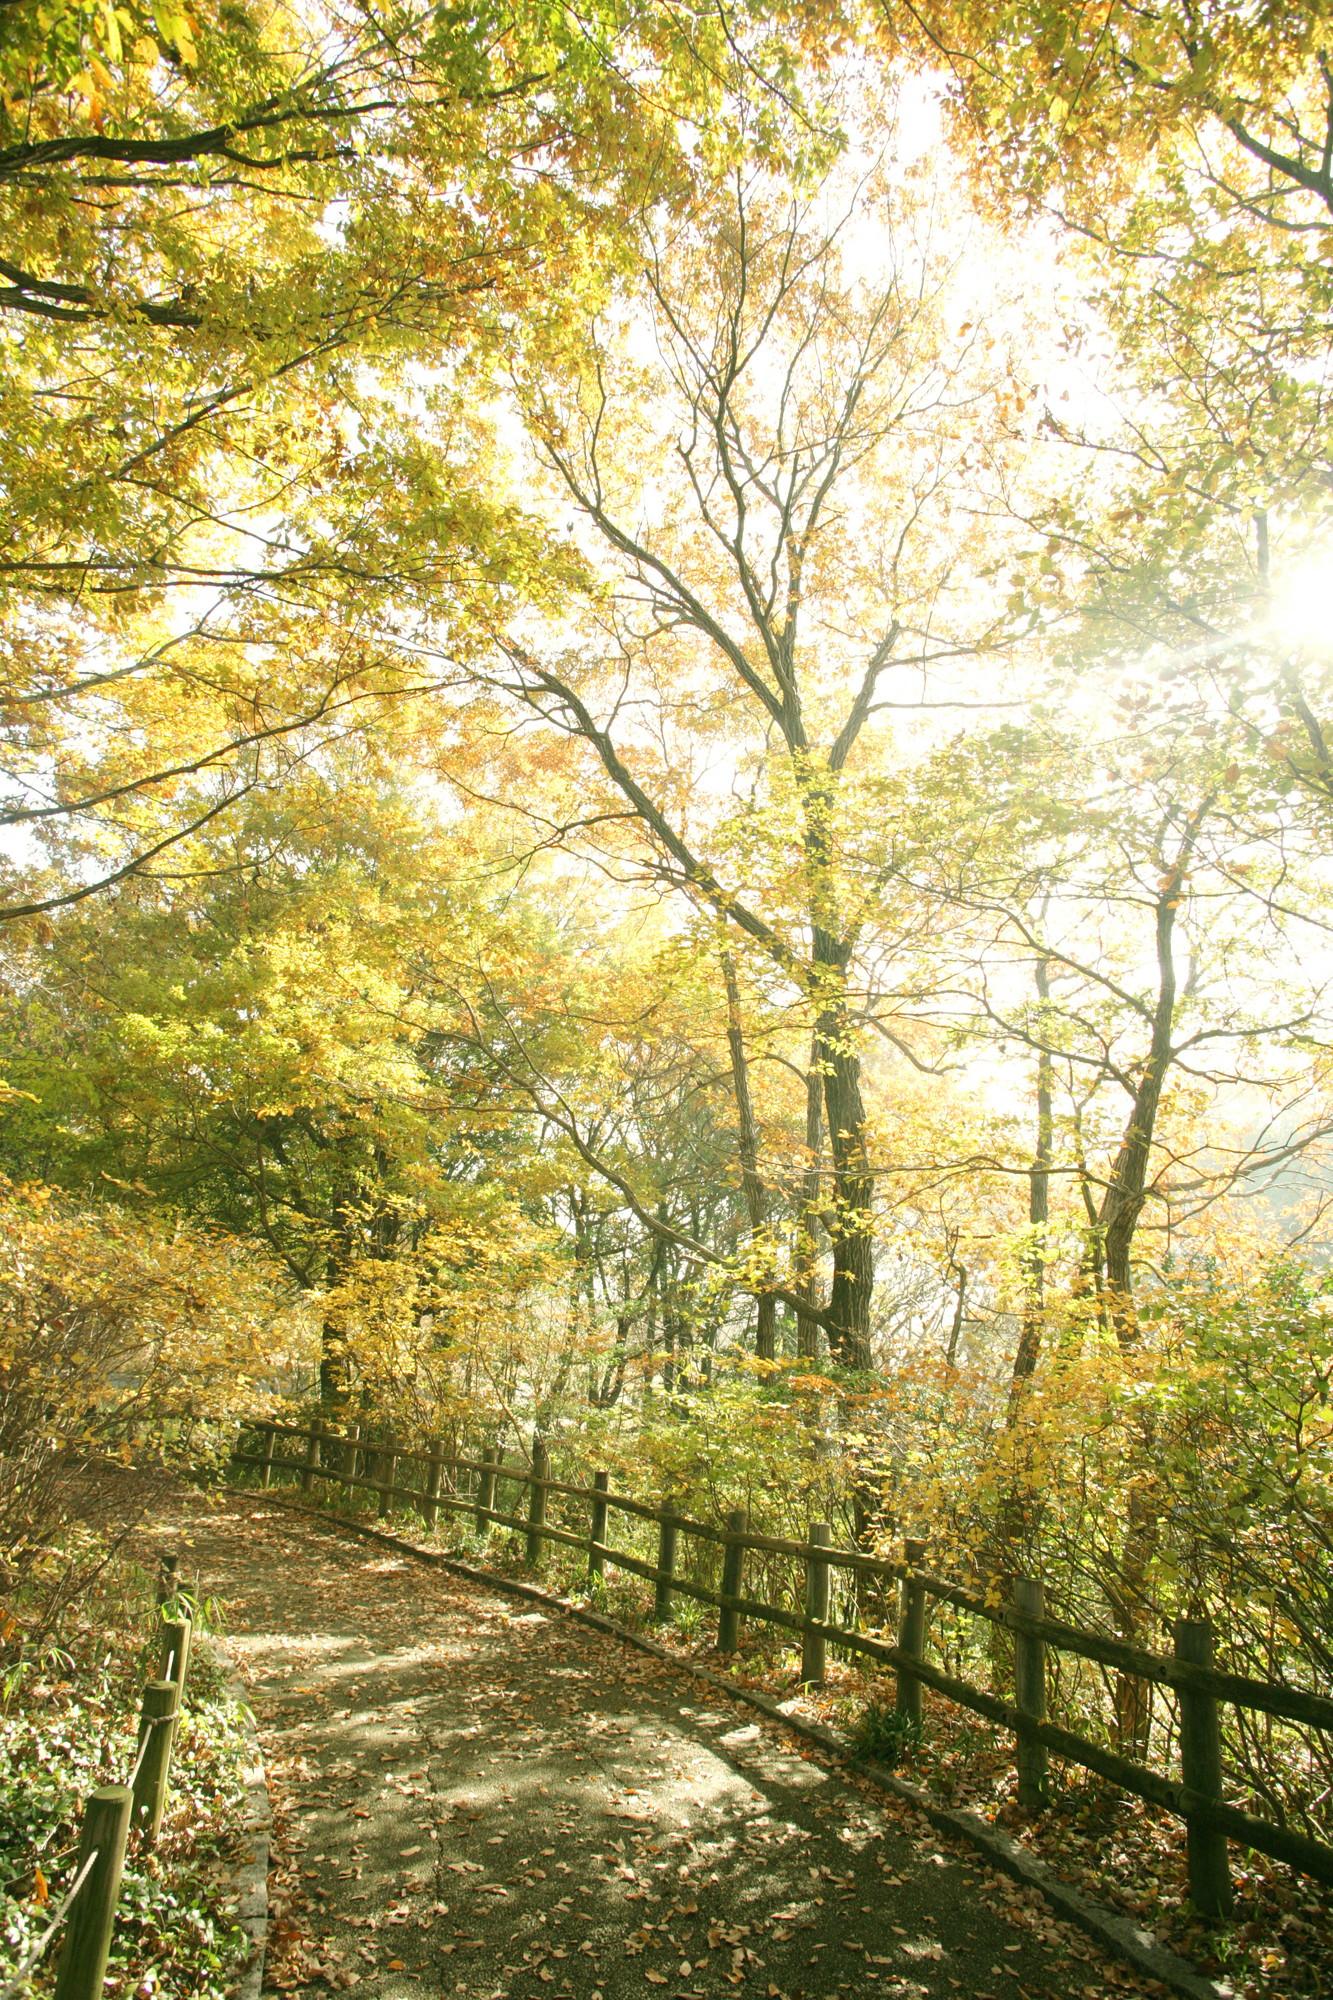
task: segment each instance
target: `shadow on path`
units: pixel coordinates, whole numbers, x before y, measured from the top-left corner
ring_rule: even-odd
[[[943,1848],[925,1821],[746,1709],[608,1638],[407,1559],[344,1542],[247,1497],[179,1494],[153,1544],[182,1548],[182,1567],[226,1603],[229,1640],[245,1675],[269,1765],[280,1847],[266,1989],[320,1992],[358,1988],[387,2000],[433,1994],[491,2000],[723,2000],[730,1994],[787,2000],[856,1992],[891,2000],[1028,2000],[1142,1990],[1046,1914],[1014,1910],[1012,1888]]]

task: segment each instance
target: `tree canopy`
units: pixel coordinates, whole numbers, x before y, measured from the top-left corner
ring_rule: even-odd
[[[7,1297],[15,1421],[101,1397],[107,1450],[142,1433],[166,1450],[258,1409],[528,1451],[536,1434],[653,1492],[771,1505],[774,1532],[801,1533],[816,1499],[868,1548],[922,1527],[948,1559],[993,1579],[1049,1558],[1074,1611],[1136,1642],[1228,1581],[1249,1647],[1284,1603],[1283,1670],[1328,1671],[1302,1591],[1327,1587],[1333,545],[1329,500],[1330,79],[1319,8],[799,1],[518,0],[497,7],[49,0],[0,8],[1,476],[12,532],[0,557],[5,846],[0,864],[0,1166],[15,1252]],[[1132,1748],[1143,1717],[1126,1697],[1111,1723]],[[78,1367],[50,1328],[90,1328]],[[1292,1811],[1327,1812],[1288,1772]]]

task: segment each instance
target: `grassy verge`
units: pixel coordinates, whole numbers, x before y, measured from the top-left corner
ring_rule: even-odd
[[[125,1782],[134,1761],[139,1703],[144,1680],[158,1672],[149,1581],[125,1563],[109,1564],[93,1587],[65,1614],[57,1638],[9,1663],[0,1713],[0,1989],[9,1983],[50,1920],[73,1876],[83,1798],[96,1785]],[[247,1747],[238,1710],[201,1645],[191,1668],[191,1684],[177,1735],[167,1813],[156,1852],[144,1853],[132,1835],[104,1994],[140,2000],[227,2000],[236,1993],[250,1943],[236,1923],[232,1883],[239,1863]],[[33,1973],[31,1991],[40,1996],[54,1987],[58,1937]]]

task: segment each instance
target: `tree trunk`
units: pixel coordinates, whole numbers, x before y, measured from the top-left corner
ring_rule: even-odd
[[[739,1152],[743,1190],[750,1221],[753,1255],[767,1255],[763,1237],[766,1215],[765,1191],[758,1169],[758,1134],[751,1098],[741,1016],[739,991],[731,953],[724,950],[721,957],[727,996],[729,1048],[739,1127]],[[770,1289],[756,1287],[756,1357],[762,1360],[774,1360],[776,1344],[776,1301]]]
[[[617,1317],[617,1342],[598,1383],[596,1377],[595,1364],[590,1364],[589,1402],[595,1407],[610,1408],[618,1402],[624,1387],[627,1370],[631,1318],[626,1313]]]
[[[823,1081],[832,1198],[828,1223],[833,1252],[833,1270],[826,1326],[831,1355],[845,1367],[868,1372],[872,1365],[870,1333],[874,1269],[872,1218],[874,1183],[866,1143],[860,1056],[847,998],[847,978],[854,942],[843,933],[835,865],[834,819],[843,748],[836,745],[826,771],[807,771],[802,784],[804,820],[803,839],[812,946],[809,994],[815,1006],[815,1048]]]
[[[1149,1047],[1118,1151],[1104,1192],[1099,1215],[1101,1247],[1111,1325],[1122,1350],[1133,1347],[1139,1335],[1134,1307],[1131,1254],[1134,1234],[1145,1203],[1147,1175],[1161,1093],[1173,1056],[1172,1038],[1177,987],[1173,947],[1175,920],[1185,875],[1201,823],[1211,801],[1206,801],[1190,819],[1176,856],[1162,878],[1156,903],[1156,949],[1159,991],[1153,1012]]]
[[[1043,1334],[1046,1255],[1045,1233],[1049,1218],[1049,1188],[1053,1141],[1052,1124],[1053,1066],[1050,1051],[1042,1046],[1038,1056],[1036,1092],[1037,1125],[1035,1150],[1029,1173],[1029,1239],[1023,1260],[1024,1284],[1024,1316],[1012,1372],[1006,1422],[1012,1429],[1024,1392],[1037,1366]],[[1048,962],[1039,957],[1036,967],[1036,987],[1041,1003],[1049,1001]]]
[[[1128,1645],[1144,1645],[1143,1610],[1147,1600],[1150,1569],[1158,1547],[1161,1523],[1161,1503],[1155,1485],[1146,1488],[1137,1482],[1130,1489],[1121,1573],[1110,1592],[1117,1633]],[[1144,1761],[1148,1752],[1152,1710],[1152,1684],[1121,1670],[1117,1675],[1112,1699],[1118,1747],[1128,1756]],[[1147,1463],[1151,1463],[1155,1440],[1155,1426],[1148,1422],[1139,1448]]]
[[[351,1353],[344,1313],[340,1310],[325,1314],[321,1329],[320,1404],[330,1415],[337,1416],[347,1408],[351,1395]],[[347,1281],[352,1265],[356,1223],[353,1197],[345,1192],[334,1196],[332,1211],[333,1230],[329,1238],[326,1259],[326,1283],[334,1292]]]
[[[1163,1086],[1174,1054],[1172,1041],[1177,987],[1174,953],[1175,918],[1198,832],[1213,800],[1205,798],[1187,822],[1174,860],[1165,869],[1156,899],[1156,945],[1158,989],[1147,1056],[1101,1206],[1099,1221],[1110,1322],[1122,1352],[1134,1347],[1139,1336],[1132,1287],[1131,1243],[1146,1199],[1147,1172]],[[1121,1577],[1111,1593],[1119,1632],[1128,1644],[1142,1644],[1142,1611],[1149,1572],[1161,1530],[1156,1491],[1135,1483],[1130,1492]],[[1151,1721],[1152,1685],[1122,1671],[1116,1678],[1114,1705],[1118,1743],[1131,1757],[1146,1758]],[[1151,1463],[1152,1425],[1145,1439],[1145,1463]]]
[[[958,1286],[955,1310],[951,1326],[945,1364],[951,1371],[955,1369],[958,1346],[964,1321],[968,1275],[967,1268],[961,1264],[955,1264],[958,1275]]]
[[[794,1289],[814,1307],[817,1302],[816,1286],[823,1121],[823,1079],[816,1042],[812,1042],[806,1081],[805,1161],[793,1251]],[[797,1313],[797,1352],[801,1358],[818,1359],[820,1322],[811,1314]]]
[[[349,1347],[345,1329],[340,1318],[326,1316],[321,1326],[320,1391],[320,1405],[331,1414],[337,1414],[346,1408],[350,1398],[351,1380]]]
[[[1052,1155],[1052,1059],[1044,1048],[1038,1057],[1036,1146],[1029,1174],[1029,1241],[1023,1260],[1025,1284],[1024,1316],[1012,1371],[1005,1420],[1006,1467],[1005,1485],[997,1513],[996,1534],[997,1551],[992,1587],[1007,1602],[1014,1577],[1022,1565],[1015,1555],[1027,1534],[1031,1517],[1032,1445],[1020,1425],[1025,1394],[1039,1359],[1044,1319],[1045,1230],[1049,1213],[1049,1183]],[[1012,1690],[1013,1637],[999,1625],[992,1625],[990,1651],[992,1690],[1005,1695]],[[1045,961],[1038,961],[1037,988],[1043,1001],[1050,996]]]
[[[657,1353],[660,1264],[658,1252],[662,1246],[658,1238],[650,1276],[645,1324],[645,1370],[643,1380],[643,1391],[645,1402],[650,1398]]]
[[[850,1034],[846,1007],[840,1002],[822,1010],[816,1023],[816,1038],[823,1075],[833,1198],[830,1225],[833,1253],[833,1270],[827,1325],[830,1350],[842,1365],[862,1371],[872,1368],[870,1332],[874,1268],[872,1222],[873,1179],[865,1141],[865,1115],[860,1083],[860,1060]]]

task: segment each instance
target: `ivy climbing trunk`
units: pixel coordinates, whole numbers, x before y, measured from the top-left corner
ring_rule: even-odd
[[[846,1010],[840,1005],[820,1013],[817,1024],[817,1038],[823,1072],[831,1187],[829,1220],[833,1266],[826,1325],[830,1351],[842,1365],[859,1371],[871,1368],[871,1311],[874,1277],[874,1254],[872,1224],[873,1176],[867,1151],[859,1056],[849,1036]]]
[[[823,1128],[823,1078],[816,1043],[812,1042],[806,1080],[805,1153],[792,1258],[795,1287],[800,1297],[810,1303],[811,1311],[797,1313],[797,1350],[800,1357],[813,1360],[818,1357],[821,1320],[816,1311],[819,1214]]]
[[[766,1216],[765,1191],[758,1164],[758,1131],[753,1110],[736,971],[732,953],[724,950],[721,956],[727,999],[729,1049],[739,1128],[738,1146],[742,1186],[751,1228],[751,1258],[767,1262],[768,1252],[764,1239]],[[756,1288],[756,1357],[764,1361],[776,1358],[776,1300],[772,1290],[761,1282]]]

